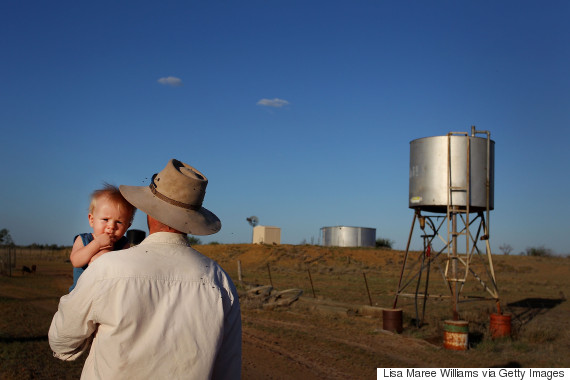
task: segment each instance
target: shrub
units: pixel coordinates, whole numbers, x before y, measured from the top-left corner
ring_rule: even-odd
[[[528,247],[526,250],[525,254],[528,256],[544,257],[548,257],[552,256],[552,251],[549,249],[544,247],[544,246],[541,246],[537,247]]]
[[[375,243],[376,248],[386,248],[391,249],[393,244],[393,243],[390,239],[384,238],[379,238],[377,239],[376,240],[376,245]]]
[[[188,235],[188,240],[191,245],[201,245],[201,240],[198,238],[197,237]]]

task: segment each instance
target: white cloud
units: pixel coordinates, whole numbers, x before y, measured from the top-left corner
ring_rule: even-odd
[[[289,102],[285,100],[277,98],[272,99],[268,99],[264,98],[257,102],[257,105],[260,105],[270,107],[280,108],[289,104]]]
[[[182,86],[182,80],[179,78],[171,76],[167,77],[163,77],[159,79],[158,78],[158,83],[164,85],[177,87],[175,86]]]

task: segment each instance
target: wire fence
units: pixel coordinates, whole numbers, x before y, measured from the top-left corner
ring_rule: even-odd
[[[70,248],[47,248],[25,247],[0,247],[0,275],[7,276],[11,276],[18,271],[24,273],[32,270],[38,261],[64,261],[69,260]]]

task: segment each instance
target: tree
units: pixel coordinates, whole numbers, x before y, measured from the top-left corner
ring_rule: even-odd
[[[513,251],[513,247],[511,245],[507,244],[503,244],[499,246],[499,248],[504,255],[508,255]]]
[[[10,234],[8,230],[7,229],[4,229],[0,230],[0,245],[12,246],[14,243]]]

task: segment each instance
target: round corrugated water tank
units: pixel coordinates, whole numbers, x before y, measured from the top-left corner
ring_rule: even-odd
[[[322,245],[325,246],[354,247],[374,247],[376,239],[376,228],[337,226],[333,227],[325,227],[321,228],[322,234]]]
[[[448,190],[450,195],[450,204],[455,206],[466,207],[468,202],[466,189],[469,183],[469,204],[470,212],[477,212],[486,210],[488,201],[490,211],[494,208],[494,141],[479,137],[458,135],[418,138],[410,142],[409,204],[409,208],[419,209],[432,212],[447,212],[448,196]],[[449,175],[451,179],[451,185],[455,190],[449,191],[450,184]],[[450,164],[448,173],[448,161]]]

